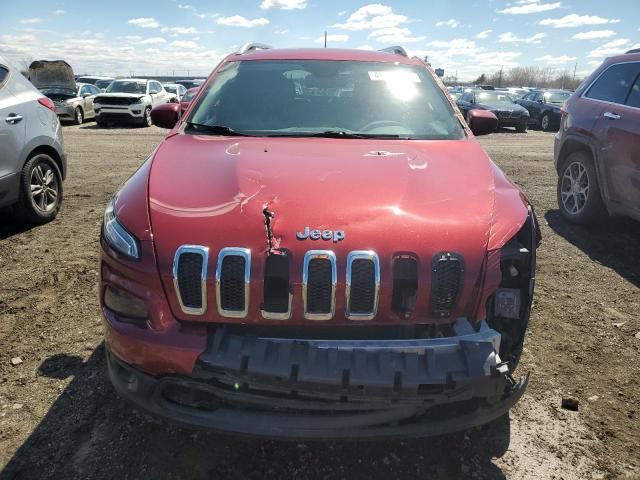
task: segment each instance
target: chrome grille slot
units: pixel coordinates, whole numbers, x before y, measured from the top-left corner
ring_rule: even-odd
[[[380,282],[380,272],[378,256],[373,251],[354,251],[349,253],[347,260],[346,293],[346,317],[353,320],[370,320],[374,318],[377,312],[378,302],[378,294]]]
[[[399,314],[404,315],[413,311],[417,300],[418,278],[418,266],[417,259],[411,256],[403,255],[395,258],[393,264],[393,272],[392,311]]]
[[[450,252],[442,252],[434,255],[432,263],[431,309],[434,315],[441,317],[449,317],[456,304],[462,280],[463,272],[463,266],[462,257],[458,254]]]
[[[206,294],[206,287],[207,271],[209,248],[195,245],[183,245],[177,249],[174,257],[173,268],[173,272],[174,286],[181,309],[185,313],[191,315],[202,315],[206,310],[207,305]]]
[[[222,316],[237,318],[245,318],[248,312],[249,302],[250,280],[250,263],[251,257],[249,249],[229,247],[223,249],[219,252],[216,273],[216,288],[218,312]]]
[[[304,317],[309,320],[329,320],[334,317],[335,307],[335,293],[337,281],[337,270],[335,254],[331,251],[325,250],[311,250],[306,253],[304,258],[303,275],[303,301]]]
[[[269,319],[285,320],[291,317],[292,294],[290,284],[290,257],[285,253],[280,254],[269,254],[266,259],[264,279],[264,297],[262,309],[262,318]]]

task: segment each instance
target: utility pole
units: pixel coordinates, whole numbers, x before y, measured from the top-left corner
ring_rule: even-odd
[[[575,82],[576,73],[577,67],[577,60],[574,66],[573,77],[573,81]]]
[[[324,47],[326,50],[327,46],[327,33],[325,30],[324,35]]]
[[[499,72],[498,87],[500,88],[501,86],[503,74],[503,67],[502,64]]]

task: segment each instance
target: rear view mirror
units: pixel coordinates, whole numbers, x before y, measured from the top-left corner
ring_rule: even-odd
[[[150,92],[148,93],[152,94],[150,95],[157,94],[160,92],[157,90],[150,90]]]
[[[176,103],[164,103],[152,109],[151,114],[152,123],[157,126],[162,128],[171,129],[176,125],[180,117],[180,104]]]
[[[498,123],[498,119],[491,111],[478,109],[473,109],[468,112],[468,123],[470,128],[474,135],[483,135],[491,133],[497,128]]]

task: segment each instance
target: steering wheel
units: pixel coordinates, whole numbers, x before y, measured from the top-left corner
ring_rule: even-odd
[[[403,127],[404,125],[400,122],[395,121],[391,120],[381,120],[379,121],[374,121],[369,123],[361,128],[361,131],[366,132],[371,130],[375,128],[393,126],[398,126]]]

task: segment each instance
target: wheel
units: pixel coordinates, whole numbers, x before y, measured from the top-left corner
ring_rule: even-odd
[[[527,124],[525,123],[517,126],[516,127],[516,132],[521,133],[525,133],[527,130]]]
[[[76,107],[74,115],[74,124],[79,125],[83,124],[84,119],[84,115],[82,110],[80,107]]]
[[[54,219],[58,213],[62,200],[63,187],[61,173],[55,161],[48,154],[36,154],[26,162],[21,175],[20,196],[16,208],[17,217],[24,221],[39,224],[45,223]]]
[[[548,114],[545,113],[542,117],[540,123],[540,125],[543,131],[551,131],[551,120]]]
[[[151,107],[146,107],[144,113],[144,115],[141,126],[144,127],[149,127],[152,125],[151,114],[150,116],[151,111]]]
[[[580,151],[570,154],[562,163],[559,172],[557,188],[557,199],[560,211],[564,218],[573,223],[584,224],[591,223],[606,216],[606,209],[602,199],[594,164],[590,155],[586,152]]]

